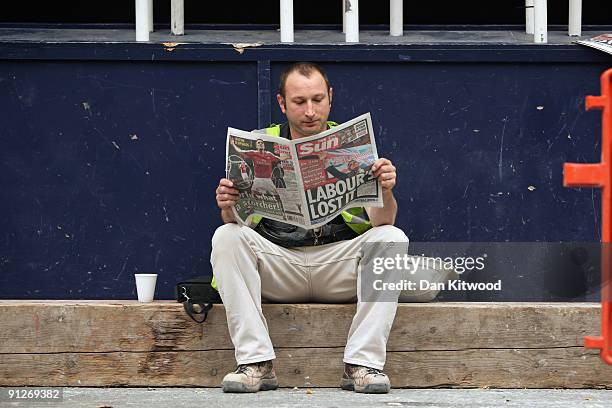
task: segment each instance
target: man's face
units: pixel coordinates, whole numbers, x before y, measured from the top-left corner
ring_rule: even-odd
[[[263,140],[260,139],[256,141],[256,149],[259,151],[263,151],[265,147]]]
[[[331,107],[332,89],[328,91],[324,78],[320,73],[315,71],[311,73],[310,77],[306,77],[295,71],[288,76],[285,85],[285,99],[280,94],[276,96],[282,112],[286,115],[291,131],[292,138],[298,138],[315,135],[327,129],[327,121]]]

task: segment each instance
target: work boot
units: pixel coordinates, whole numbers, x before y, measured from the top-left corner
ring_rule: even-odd
[[[380,370],[368,367],[350,364],[346,363],[344,373],[341,380],[341,388],[344,390],[349,390],[361,393],[388,393],[390,390],[390,382],[388,376]]]
[[[278,383],[273,366],[272,360],[248,364],[239,365],[235,371],[228,374],[223,378],[222,387],[224,392],[229,392],[242,393],[272,390],[278,388]]]

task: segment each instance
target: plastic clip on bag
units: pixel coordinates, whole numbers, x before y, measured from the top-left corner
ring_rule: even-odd
[[[214,303],[222,303],[221,299],[217,291],[211,286],[212,276],[200,276],[195,278],[177,283],[176,290],[176,300],[184,305],[184,309],[188,316],[198,323],[203,323],[206,319],[209,312],[212,308]]]

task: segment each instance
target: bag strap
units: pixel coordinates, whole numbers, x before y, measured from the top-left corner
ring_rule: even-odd
[[[186,300],[183,304],[185,312],[188,314],[191,319],[198,323],[203,323],[207,318],[208,312],[212,309],[213,305],[212,303],[192,303],[191,300]],[[196,311],[193,307],[194,305],[198,305],[201,307],[201,311]],[[198,318],[195,317],[198,316]]]

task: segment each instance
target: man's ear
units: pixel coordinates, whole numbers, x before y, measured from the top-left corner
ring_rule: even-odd
[[[333,88],[330,87],[329,90],[329,101],[331,107],[333,92]]]
[[[277,100],[280,108],[283,114],[287,113],[286,112],[286,109],[285,98],[284,98],[279,94],[277,94]]]

